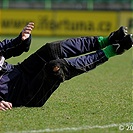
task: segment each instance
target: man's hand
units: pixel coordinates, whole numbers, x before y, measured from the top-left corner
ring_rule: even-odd
[[[22,41],[27,40],[25,39],[29,38],[30,35],[32,30],[33,30],[34,26],[34,23],[32,22],[30,22],[26,25],[28,26],[25,26],[22,32]]]
[[[5,111],[9,109],[12,109],[12,103],[4,101],[3,99],[0,103],[0,110]]]

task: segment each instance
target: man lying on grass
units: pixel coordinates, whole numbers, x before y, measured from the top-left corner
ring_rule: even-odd
[[[49,43],[47,43],[38,50],[33,54],[29,56],[29,57],[19,64],[15,65],[8,64],[5,60],[12,57],[21,55],[23,52],[27,52],[29,49],[31,41],[31,32],[34,27],[34,22],[29,22],[19,35],[19,36],[15,38],[10,40],[6,39],[0,42],[0,110],[4,110],[12,109],[12,107],[18,107],[22,106],[31,107],[39,107],[43,106],[48,99],[52,94],[59,86],[63,82],[70,79],[75,76],[79,75],[95,68],[99,65],[104,63],[109,60],[113,56],[122,54],[124,51],[128,50],[132,47],[133,41],[132,35],[127,33],[127,28],[122,26],[117,30],[111,33],[108,37],[104,37],[100,36],[98,37],[94,36],[88,37],[89,36],[84,37],[72,38]]]

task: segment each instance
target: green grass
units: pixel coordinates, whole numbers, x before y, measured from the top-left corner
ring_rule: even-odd
[[[81,75],[63,83],[50,98],[44,106],[40,108],[28,108],[24,107],[18,108],[13,108],[13,110],[4,112],[0,112],[0,133],[11,132],[26,131],[37,130],[54,129],[63,128],[70,127],[68,128],[74,127],[76,128],[86,126],[105,125],[126,123],[133,122],[133,116],[132,111],[133,113],[132,94],[132,50],[128,50],[125,54],[111,58],[108,62],[87,73]],[[21,61],[27,57],[46,42],[49,42],[63,38],[33,37],[32,45],[30,51],[17,58],[13,58],[7,61],[14,64]],[[96,129],[98,128],[75,131],[63,131],[63,133],[72,133],[70,132],[79,133],[119,133],[120,131],[118,126],[114,127],[102,129]],[[125,129],[123,132],[128,132],[125,127]],[[4,37],[0,37],[1,41]]]

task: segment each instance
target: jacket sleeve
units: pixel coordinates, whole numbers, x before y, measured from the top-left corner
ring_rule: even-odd
[[[29,38],[23,41],[21,39],[22,37],[20,32],[20,35],[17,37],[13,39],[7,40],[9,39],[6,39],[1,42],[0,43],[0,54],[4,56],[6,60],[7,59],[8,59],[13,56],[13,57],[21,55],[23,52],[28,52],[29,48],[30,48],[31,40],[31,34]]]

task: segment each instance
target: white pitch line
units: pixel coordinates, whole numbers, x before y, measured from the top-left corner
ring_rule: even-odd
[[[96,129],[103,129],[115,127],[118,127],[118,131],[119,130],[119,126],[123,126],[121,127],[126,128],[126,126],[128,126],[132,125],[133,127],[133,123],[123,123],[119,124],[115,124],[105,125],[99,126],[101,125],[89,126],[75,127],[58,128],[52,129],[49,128],[40,130],[36,130],[22,131],[10,131],[6,133],[48,133],[57,132],[72,131],[79,131],[83,130]]]

